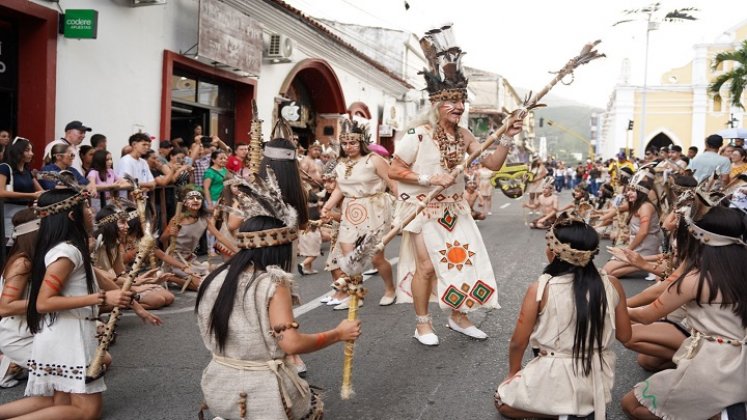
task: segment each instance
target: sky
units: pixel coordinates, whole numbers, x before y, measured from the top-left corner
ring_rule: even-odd
[[[420,36],[427,30],[451,22],[454,26],[457,42],[467,54],[463,59],[465,65],[501,74],[514,86],[539,91],[551,78],[548,72],[559,69],[589,41],[598,39],[602,41],[597,49],[608,56],[577,69],[575,82],[569,86],[557,86],[552,94],[604,109],[619,78],[623,60],[627,58],[630,64],[631,83],[642,85],[645,65],[646,15],[633,15],[634,21],[612,26],[615,22],[632,17],[623,11],[649,6],[653,1],[619,0],[406,0],[410,7],[406,11],[405,0],[285,0],[308,15],[348,23],[405,30]],[[747,0],[660,0],[660,12],[686,7],[697,7],[696,21],[664,22],[649,35],[648,85],[656,84],[664,71],[685,65],[693,59],[695,44],[727,39],[724,33],[742,22],[747,23]]]

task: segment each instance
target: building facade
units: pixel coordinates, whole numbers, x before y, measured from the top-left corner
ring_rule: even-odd
[[[635,155],[641,157],[646,149],[678,144],[686,149],[690,146],[697,146],[702,150],[705,137],[723,130],[728,126],[743,127],[743,109],[729,106],[731,101],[725,87],[719,95],[708,94],[708,84],[720,73],[731,70],[732,63],[727,63],[715,70],[711,68],[715,55],[720,52],[737,49],[747,37],[747,20],[727,30],[712,42],[693,45],[693,59],[683,67],[674,68],[663,74],[657,83],[649,85],[645,92],[646,107],[644,135],[640,135],[644,93],[642,87],[629,84],[629,65],[624,62],[618,83],[611,95],[606,110],[602,115],[601,131],[599,149],[603,156],[609,157],[628,148],[632,149]]]

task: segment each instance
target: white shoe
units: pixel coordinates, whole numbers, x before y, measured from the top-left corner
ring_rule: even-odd
[[[380,299],[379,304],[381,306],[389,306],[395,303],[396,301],[396,295],[389,297],[388,296],[384,296]]]
[[[447,326],[451,329],[455,331],[476,339],[480,340],[484,340],[488,338],[487,334],[482,331],[473,325],[469,327],[465,328],[461,327],[449,317]]]
[[[329,303],[332,299],[332,296],[334,295],[327,295],[323,297],[318,301],[321,303],[325,304]]]
[[[438,336],[432,332],[421,335],[420,336],[416,328],[413,336],[417,341],[426,346],[438,346],[439,342]]]
[[[371,269],[366,271],[365,271],[361,274],[366,275],[370,275],[370,276],[378,274],[378,269],[374,268]]]
[[[645,278],[646,281],[655,281],[657,278],[657,276],[653,273],[649,273]]]
[[[349,309],[349,304],[350,298],[345,298],[347,299],[343,299],[342,303],[341,303],[332,309],[336,311],[341,310],[345,310]],[[359,298],[358,303],[358,308],[362,307],[364,304],[364,300]]]
[[[331,297],[329,301],[325,304],[328,306],[335,306],[340,304],[346,301],[346,299],[350,299],[348,298],[339,299],[332,297]]]

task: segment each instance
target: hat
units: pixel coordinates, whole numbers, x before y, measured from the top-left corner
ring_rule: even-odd
[[[468,81],[462,70],[461,59],[465,54],[456,44],[451,23],[444,26],[428,31],[420,41],[420,45],[428,62],[430,69],[418,72],[425,77],[426,89],[429,94],[429,98],[432,103],[443,101],[463,101],[467,99],[467,89]]]
[[[715,134],[708,136],[705,141],[705,143],[709,146],[713,148],[718,148],[722,146],[723,144],[723,137],[719,135]]]
[[[159,148],[172,148],[173,146],[171,142],[167,140],[162,140],[159,145]]]
[[[84,126],[82,122],[80,121],[75,120],[70,122],[65,126],[65,131],[73,130],[73,129],[81,131],[91,131],[93,130],[89,127]]]
[[[627,158],[626,154],[623,152],[621,152],[617,154],[617,158],[620,159],[622,159]]]

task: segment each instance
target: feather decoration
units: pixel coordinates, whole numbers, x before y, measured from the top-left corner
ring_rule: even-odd
[[[66,187],[74,190],[79,192],[85,189],[85,187],[80,185],[76,180],[74,175],[70,171],[64,170],[59,172],[45,171],[41,171],[37,172],[37,179],[56,183],[61,184]]]

